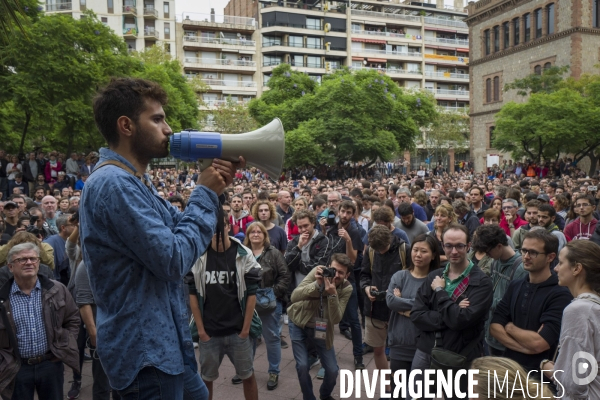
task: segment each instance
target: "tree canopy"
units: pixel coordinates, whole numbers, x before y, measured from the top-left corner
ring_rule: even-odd
[[[592,161],[591,170],[595,170],[598,157],[597,151],[600,144],[600,75],[585,75],[578,79],[571,78],[556,80],[556,74],[567,70],[555,68],[548,79],[539,78],[529,77],[506,87],[531,92],[531,95],[525,103],[507,102],[496,116],[493,147],[512,153],[514,157],[526,157],[536,162],[557,159],[562,153],[574,154],[574,161],[578,162],[588,155]]]
[[[422,92],[411,92],[401,88],[387,76],[371,71],[352,72],[342,69],[324,77],[320,85],[304,74],[292,71],[289,65],[284,64],[274,69],[268,84],[269,88],[259,99],[252,100],[249,105],[250,114],[263,126],[276,117],[280,118],[286,131],[286,165],[309,165],[332,164],[342,161],[362,161],[389,160],[398,150],[413,148],[422,128],[426,126],[437,114],[432,94]]]

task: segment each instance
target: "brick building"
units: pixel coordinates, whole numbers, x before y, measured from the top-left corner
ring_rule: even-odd
[[[600,19],[599,0],[482,0],[468,3],[468,16],[465,20],[469,27],[470,47],[470,93],[471,155],[476,171],[485,168],[488,153],[507,157],[491,146],[494,127],[494,116],[507,101],[522,102],[526,100],[513,91],[503,92],[504,85],[533,73],[540,73],[549,66],[570,66],[570,75],[576,78],[586,73],[598,73],[594,66],[600,62]]]

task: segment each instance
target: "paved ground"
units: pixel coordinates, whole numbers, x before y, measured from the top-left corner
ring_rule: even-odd
[[[297,377],[291,343],[288,336],[285,340],[291,345],[286,349],[282,349],[282,358],[280,369],[279,386],[271,392],[266,388],[268,377],[268,363],[266,353],[266,346],[262,343],[257,349],[254,365],[260,400],[289,399],[303,399]],[[243,399],[243,392],[242,385],[232,385],[231,380],[235,373],[233,366],[226,356],[219,370],[220,376],[214,384],[215,391],[213,400],[234,399]],[[335,350],[340,368],[354,370],[352,350],[352,342],[341,335],[336,326],[336,333],[334,343]],[[80,400],[92,400],[92,383],[91,362],[85,362],[83,369],[83,379]],[[319,367],[315,367],[310,371],[313,378],[313,389],[318,400],[318,392],[321,382],[316,377]],[[370,372],[374,369],[373,352],[364,356],[364,362]],[[69,370],[65,375],[65,396],[70,387],[69,381],[73,379]],[[333,395],[336,399],[340,398],[339,377],[338,384],[334,390]],[[367,399],[363,386],[360,399]],[[374,399],[379,399],[379,390],[376,388]],[[287,324],[283,328],[284,335],[287,335]]]

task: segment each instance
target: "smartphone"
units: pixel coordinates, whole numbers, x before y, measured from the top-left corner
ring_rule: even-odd
[[[587,190],[591,192],[596,192],[597,190],[597,186],[589,186],[588,185]]]
[[[294,181],[293,184],[293,186],[294,188],[298,187],[299,183],[298,181]]]

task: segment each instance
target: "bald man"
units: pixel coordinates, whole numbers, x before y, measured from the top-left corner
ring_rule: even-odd
[[[278,204],[276,208],[277,213],[281,216],[284,221],[287,221],[293,215],[294,211],[293,207],[291,207],[291,202],[292,200],[290,192],[286,191],[287,190],[283,190],[278,192],[278,199],[277,197]]]
[[[45,219],[47,224],[49,228],[54,234],[58,233],[56,222],[57,203],[58,204],[57,200],[52,195],[43,197],[41,206],[44,213]]]

